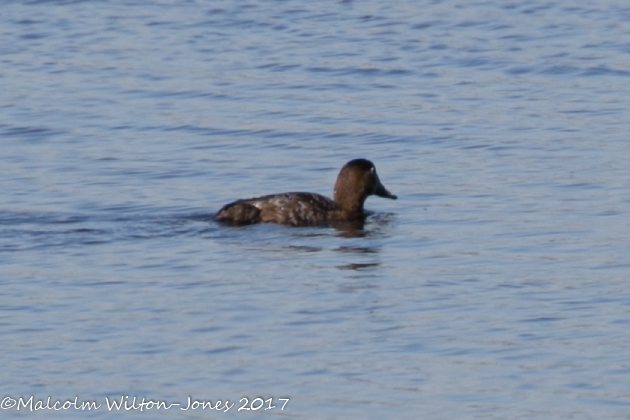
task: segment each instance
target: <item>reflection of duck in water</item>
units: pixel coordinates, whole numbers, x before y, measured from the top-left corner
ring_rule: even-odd
[[[287,224],[298,226],[310,225],[331,222],[361,220],[365,217],[363,206],[368,196],[373,195],[393,199],[398,198],[389,192],[381,183],[373,163],[365,159],[355,159],[344,165],[339,174],[335,185],[333,200],[318,194],[299,192],[278,194],[249,199],[242,199],[226,205],[214,216],[217,220],[239,225],[267,222]]]

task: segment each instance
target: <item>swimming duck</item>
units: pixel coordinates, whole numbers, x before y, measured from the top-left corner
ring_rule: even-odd
[[[244,225],[265,222],[269,222],[299,226],[319,224],[337,221],[349,221],[365,218],[363,206],[368,196],[373,195],[397,200],[397,196],[389,192],[381,183],[373,163],[365,159],[354,159],[343,166],[337,178],[334,189],[333,200],[316,193],[294,192],[271,195],[248,199],[243,199],[227,204],[216,214],[215,219],[224,222],[237,225]]]

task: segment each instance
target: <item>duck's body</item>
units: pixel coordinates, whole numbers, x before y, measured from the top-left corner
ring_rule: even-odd
[[[319,194],[311,193],[297,192],[269,195],[256,198],[238,200],[223,207],[215,216],[217,220],[240,225],[267,222],[286,224],[297,226],[320,224],[336,221],[356,220],[364,217],[363,205],[368,195],[375,195],[392,199],[398,198],[386,190],[380,182],[373,163],[364,159],[356,159],[347,163],[340,171],[335,187],[333,201]]]
[[[301,225],[325,223],[336,217],[340,210],[333,201],[319,194],[300,192],[291,192],[260,197],[256,198],[239,200],[224,207],[215,217],[220,220],[225,220],[241,224],[268,222],[296,225]]]

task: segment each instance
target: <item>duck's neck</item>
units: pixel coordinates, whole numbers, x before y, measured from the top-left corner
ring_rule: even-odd
[[[364,211],[364,203],[367,197],[367,195],[360,193],[341,190],[335,189],[334,194],[334,201],[337,206],[346,214],[350,216],[359,216],[363,215]]]

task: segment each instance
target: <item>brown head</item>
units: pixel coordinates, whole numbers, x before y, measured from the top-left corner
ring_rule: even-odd
[[[335,185],[333,198],[335,203],[344,211],[353,214],[362,214],[364,203],[368,196],[373,195],[393,199],[397,199],[397,197],[389,192],[381,183],[376,171],[374,164],[370,161],[365,159],[355,159],[344,165],[339,174]]]

